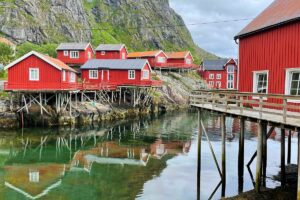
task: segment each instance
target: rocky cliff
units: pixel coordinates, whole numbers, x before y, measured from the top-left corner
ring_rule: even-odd
[[[126,44],[130,50],[163,49],[167,51],[172,50],[190,49],[198,61],[203,57],[214,57],[212,55],[199,48],[194,42],[182,19],[169,5],[169,0],[0,0],[0,34],[10,38],[19,43],[26,41],[34,43],[58,43],[64,41],[91,41],[95,45],[102,43],[115,43],[122,42]]]

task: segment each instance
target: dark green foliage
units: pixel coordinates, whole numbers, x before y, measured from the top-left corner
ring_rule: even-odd
[[[48,55],[52,57],[56,57],[56,49],[58,45],[56,44],[51,43],[47,44],[43,44],[39,45],[27,42],[25,42],[17,47],[17,52],[16,57],[20,57],[27,53],[31,51],[35,51]]]

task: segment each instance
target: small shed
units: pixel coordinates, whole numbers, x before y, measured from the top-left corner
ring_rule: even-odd
[[[96,49],[96,59],[127,59],[127,53],[128,55],[127,49],[125,45],[126,44],[100,44]]]
[[[167,64],[168,68],[181,69],[194,69],[199,67],[194,64],[194,59],[190,51],[184,51],[182,52],[167,52],[166,54],[168,58],[167,60]]]
[[[153,51],[137,52],[133,52],[128,54],[128,58],[131,59],[147,59],[152,68],[158,68],[164,66],[167,62],[167,57],[165,53],[161,50],[155,50],[157,51]]]

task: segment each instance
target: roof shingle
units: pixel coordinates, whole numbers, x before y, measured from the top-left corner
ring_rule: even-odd
[[[183,51],[185,52],[167,52],[166,54],[168,58],[173,59],[182,59],[186,58],[186,56],[191,52],[187,51]]]
[[[210,70],[219,71],[224,70],[224,67],[228,61],[228,59],[220,59],[216,60],[203,60],[203,64],[202,65],[205,71],[206,70]]]
[[[101,59],[90,59],[92,60],[88,60],[80,69],[112,69],[135,70],[140,70],[144,68],[144,67],[148,62],[147,60],[143,59],[122,60],[118,59],[109,59],[105,60]]]
[[[91,43],[61,43],[57,48],[56,50],[86,50],[90,44]]]
[[[96,51],[119,51],[124,47],[126,46],[123,44],[100,44],[96,49]]]
[[[153,51],[137,52],[133,52],[128,54],[128,58],[140,58],[153,57],[157,56],[160,52],[163,52],[160,50],[155,50],[157,51]]]

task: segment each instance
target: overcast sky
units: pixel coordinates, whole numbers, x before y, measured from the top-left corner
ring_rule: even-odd
[[[250,22],[250,20],[245,21],[231,22],[227,23],[205,24],[193,26],[187,24],[220,21],[229,20],[254,18],[272,2],[272,0],[196,0],[170,0],[170,5],[176,12],[182,16],[190,31],[195,42],[202,48],[221,57],[230,57],[237,58],[237,46],[234,41],[233,38],[240,30]]]

